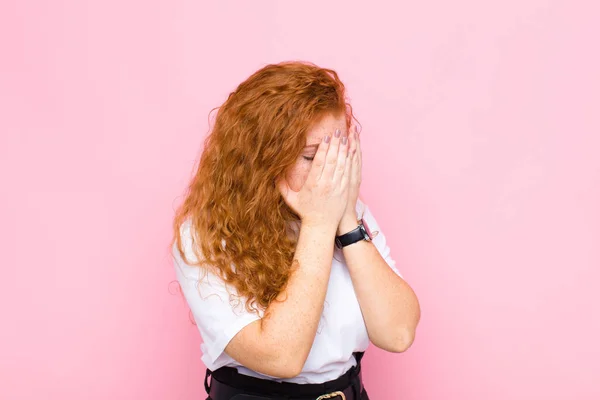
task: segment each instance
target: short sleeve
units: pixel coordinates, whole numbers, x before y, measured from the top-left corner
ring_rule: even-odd
[[[386,238],[368,206],[359,199],[357,203],[357,212],[358,216],[363,218],[374,236],[372,241],[383,258],[389,266],[398,276],[402,277],[402,275],[397,268],[394,260],[391,256],[391,250],[387,243]]]
[[[179,253],[175,243],[172,250],[177,278],[180,284],[184,296],[191,310],[203,340],[204,355],[203,360],[207,366],[215,363],[233,337],[242,329],[249,324],[261,318],[259,313],[246,311],[244,301],[239,301],[235,289],[227,284],[217,275],[201,269],[197,266],[187,264]],[[195,263],[197,259],[192,250],[191,226],[189,220],[183,224],[180,230],[183,248],[186,258]]]

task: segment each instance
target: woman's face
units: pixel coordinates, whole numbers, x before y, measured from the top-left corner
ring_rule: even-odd
[[[288,173],[286,177],[287,182],[290,188],[295,191],[300,191],[306,180],[312,164],[312,160],[314,157],[318,147],[325,135],[333,136],[336,129],[341,129],[341,137],[348,135],[348,130],[346,124],[346,116],[342,113],[339,117],[329,114],[326,115],[307,132],[306,145],[301,154],[297,159],[295,164]]]

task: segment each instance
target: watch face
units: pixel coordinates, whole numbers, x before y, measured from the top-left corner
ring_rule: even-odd
[[[372,234],[368,226],[364,220],[362,218],[361,221],[361,225],[363,228],[362,230],[366,237],[365,238],[365,239],[370,240],[372,240]]]

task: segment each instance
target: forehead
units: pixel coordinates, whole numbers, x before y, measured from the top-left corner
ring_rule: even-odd
[[[331,114],[327,114],[310,128],[307,132],[307,145],[318,143],[320,143],[323,137],[328,134],[331,136],[333,135],[336,129],[340,129],[343,135],[347,134],[346,119],[344,113],[337,117]]]

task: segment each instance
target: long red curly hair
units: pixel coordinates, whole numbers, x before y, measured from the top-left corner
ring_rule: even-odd
[[[173,224],[174,234],[171,244],[177,243],[177,248],[186,263],[211,270],[236,289],[239,297],[246,299],[247,310],[267,309],[285,287],[291,272],[297,237],[290,233],[289,225],[299,222],[299,217],[284,201],[275,183],[277,178],[285,175],[296,162],[306,144],[307,131],[326,114],[345,115],[348,127],[354,118],[350,104],[346,102],[345,87],[334,70],[319,67],[309,62],[285,62],[266,66],[253,74],[236,88],[218,110],[213,129],[205,141],[198,168],[188,187],[184,201],[176,211]],[[193,251],[199,262],[193,263],[187,258],[182,247],[181,227],[188,218],[191,224]]]

